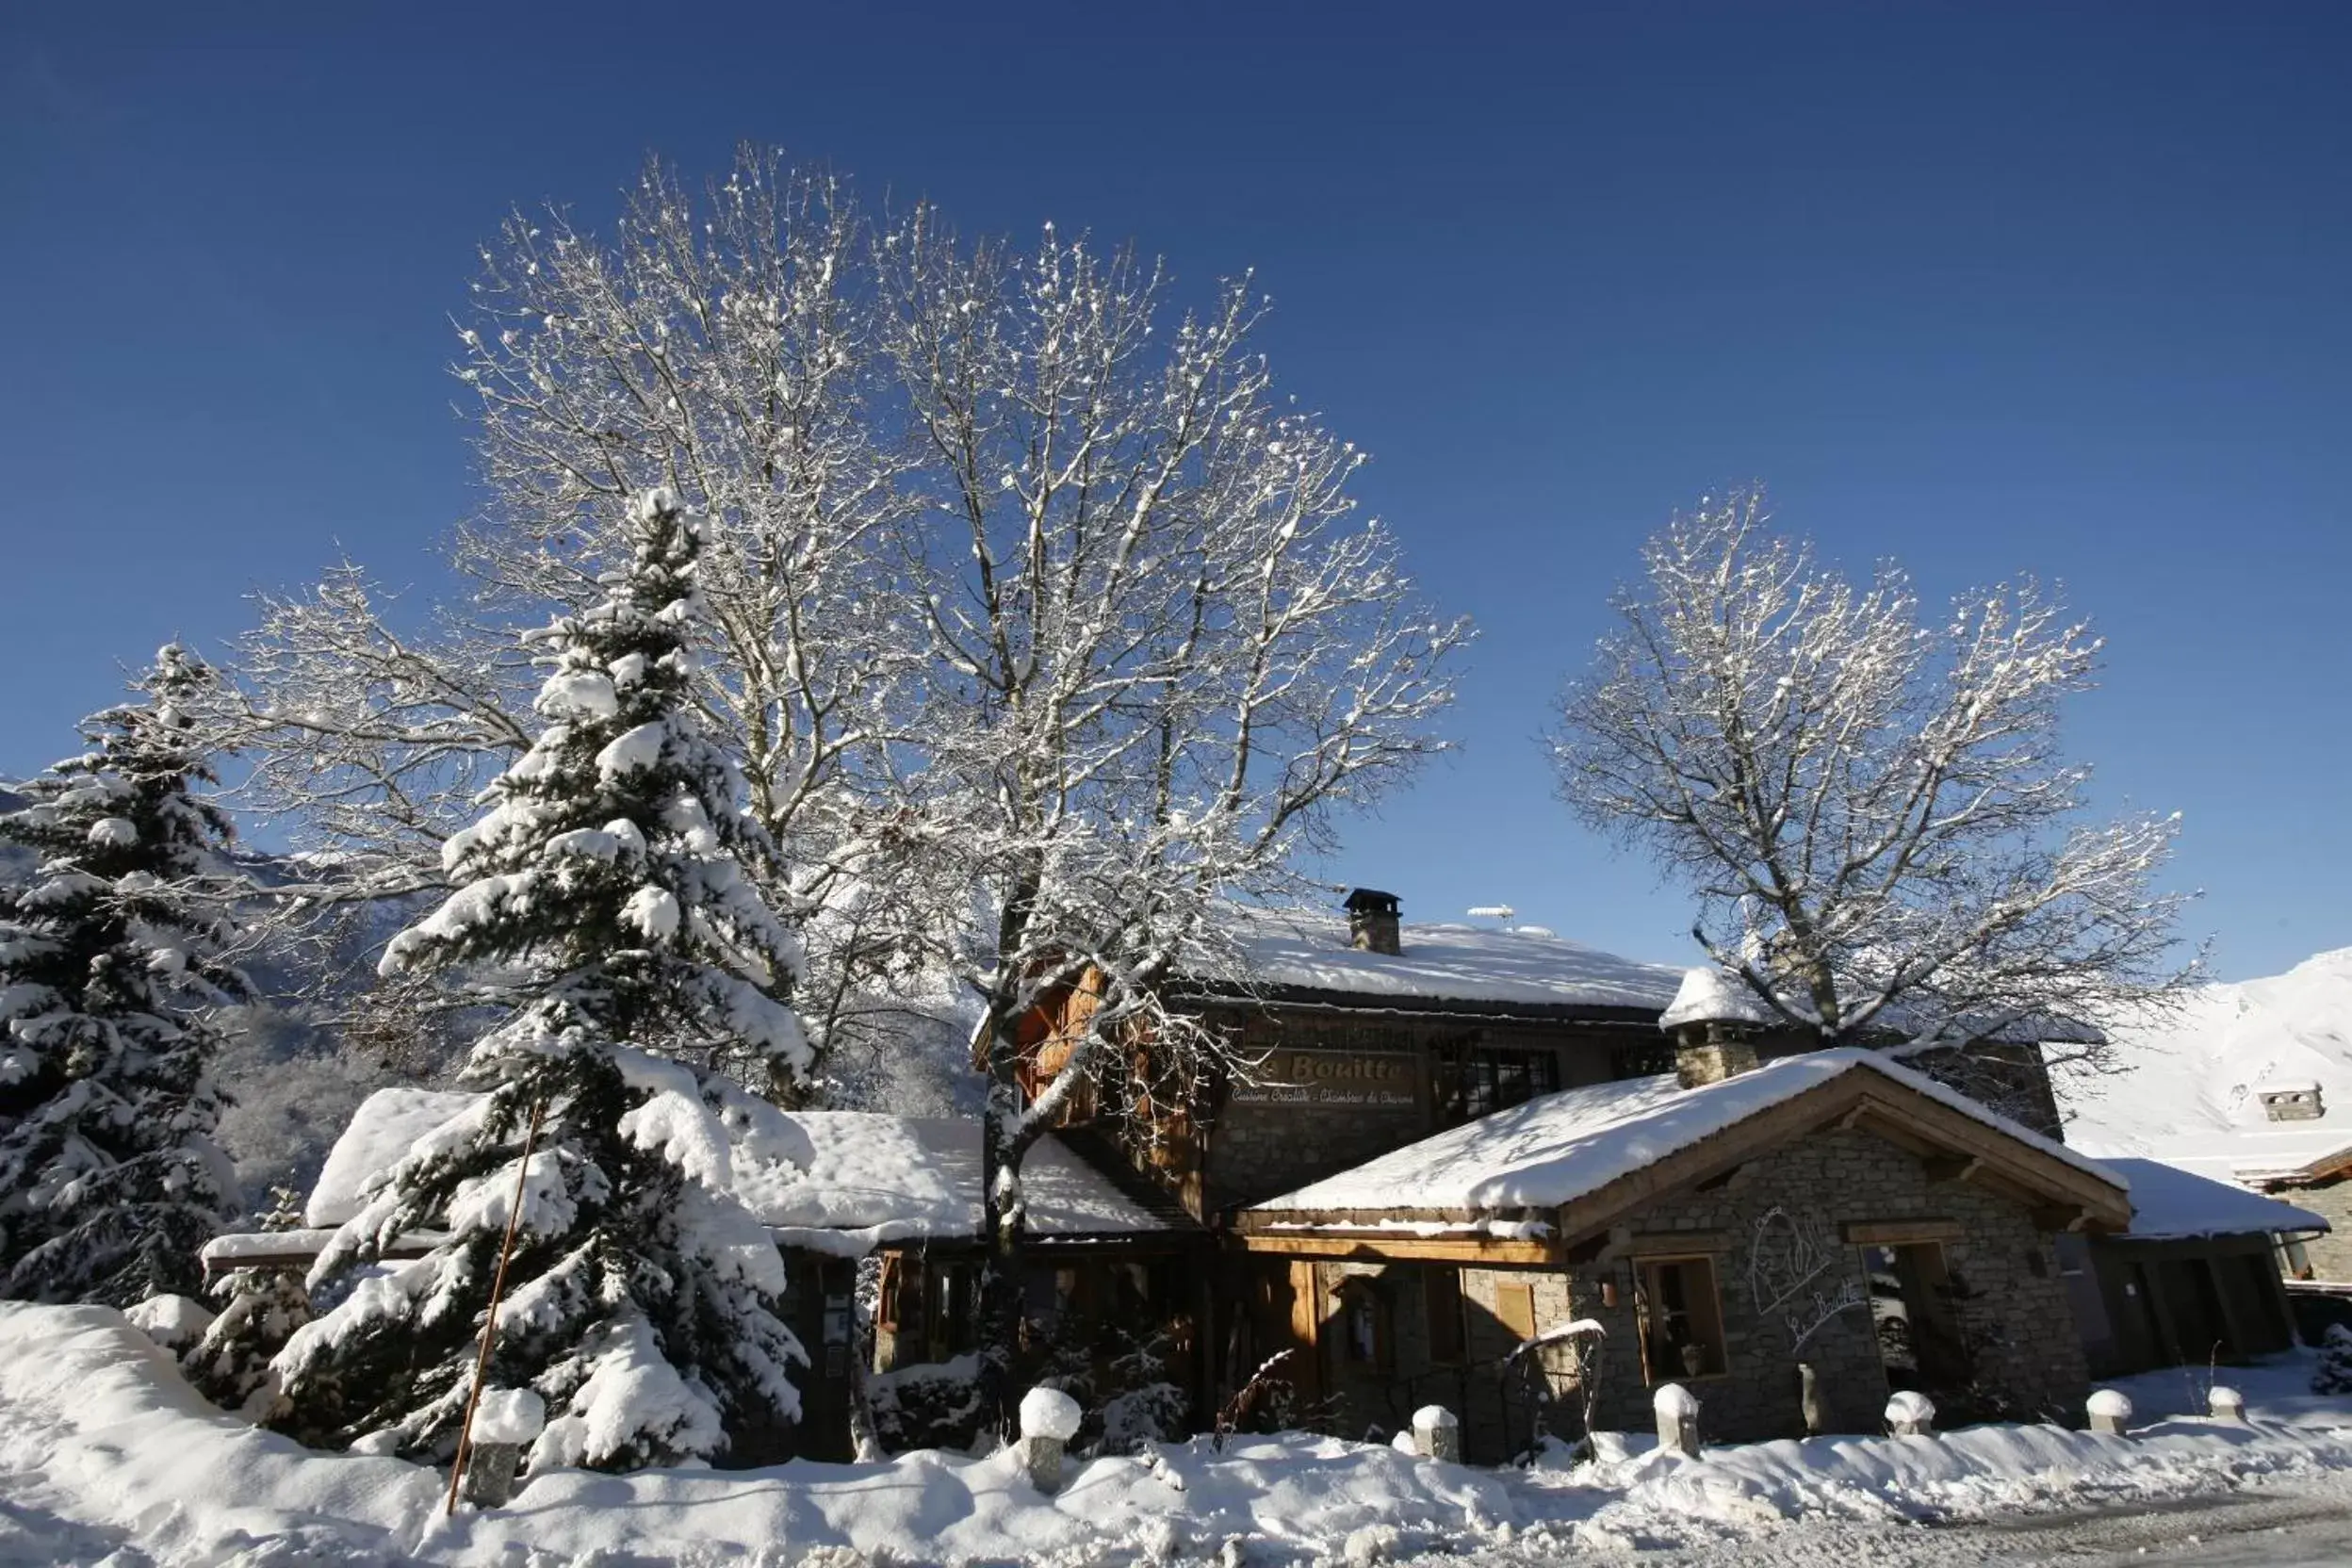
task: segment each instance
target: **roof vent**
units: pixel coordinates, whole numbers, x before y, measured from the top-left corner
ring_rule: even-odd
[[[2315,1082],[2259,1086],[2255,1092],[2262,1101],[2267,1119],[2272,1121],[2317,1120],[2325,1115],[2321,1086]]]
[[[1400,956],[1400,902],[1396,895],[1377,890],[1361,888],[1351,890],[1342,906],[1348,915],[1350,944],[1355,949],[1389,956]]]

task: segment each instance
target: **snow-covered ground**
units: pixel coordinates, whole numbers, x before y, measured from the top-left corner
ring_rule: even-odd
[[[218,1412],[188,1389],[169,1357],[111,1311],[0,1305],[0,1565],[65,1562],[251,1568],[302,1562],[556,1565],[855,1563],[1003,1562],[1115,1565],[1190,1558],[1268,1564],[1377,1560],[1435,1551],[1478,1551],[1492,1560],[1535,1561],[1779,1535],[1815,1522],[1950,1523],[2028,1510],[2148,1502],[2268,1479],[2352,1470],[2352,1401],[2313,1399],[2303,1357],[2228,1374],[2246,1395],[2253,1418],[2242,1427],[2166,1414],[2203,1400],[2202,1373],[2158,1374],[2125,1383],[2146,1424],[2127,1439],[2023,1427],[1973,1428],[1935,1439],[1836,1438],[1725,1448],[1686,1462],[1632,1438],[1594,1466],[1493,1471],[1417,1460],[1390,1448],[1298,1435],[1183,1444],[1076,1465],[1055,1495],[1033,1492],[1011,1458],[918,1454],[863,1466],[796,1463],[747,1472],[552,1473],[531,1481],[506,1509],[443,1517],[441,1475],[393,1459],[317,1454]]]
[[[2056,1072],[2053,1085],[2066,1117],[2068,1142],[2099,1157],[2143,1154],[2224,1181],[2295,1171],[2352,1145],[2352,948],[2319,954],[2280,976],[2198,988],[2177,1013],[2113,1030],[2125,1073]],[[2263,1089],[2314,1086],[2323,1091],[2326,1115],[2311,1120],[2268,1120],[2261,1099]]]

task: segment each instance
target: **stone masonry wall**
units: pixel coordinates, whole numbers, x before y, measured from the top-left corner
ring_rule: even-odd
[[[2051,1241],[2020,1206],[1963,1183],[1930,1183],[1918,1158],[1865,1132],[1818,1134],[1753,1163],[1723,1187],[1675,1196],[1642,1214],[1634,1228],[1642,1237],[1674,1231],[1720,1233],[1728,1245],[1715,1258],[1725,1327],[1728,1369],[1724,1375],[1684,1380],[1702,1400],[1707,1436],[1742,1442],[1802,1430],[1797,1363],[1813,1364],[1831,1429],[1877,1430],[1887,1387],[1867,1304],[1849,1306],[1821,1321],[1814,1292],[1833,1303],[1842,1283],[1862,1279],[1862,1248],[1843,1242],[1839,1227],[1852,1221],[1956,1220],[1963,1238],[1943,1243],[1945,1261],[1960,1295],[1955,1315],[1974,1368],[1978,1410],[1947,1412],[1948,1418],[2072,1413],[2088,1390],[2088,1376]],[[1616,1265],[1620,1301],[1602,1363],[1602,1423],[1609,1427],[1644,1427],[1650,1418],[1630,1301],[1631,1266]],[[1835,1262],[1793,1298],[1769,1310],[1773,1264],[1756,1257],[1759,1227],[1775,1208],[1835,1248]],[[1579,1315],[1597,1316],[1599,1275],[1578,1281]]]
[[[1460,1275],[1467,1334],[1461,1366],[1431,1367],[1414,1273],[1445,1266],[1331,1262],[1317,1266],[1327,1313],[1336,1316],[1347,1282],[1363,1279],[1392,1301],[1390,1359],[1384,1368],[1350,1365],[1337,1342],[1341,1325],[1325,1323],[1324,1388],[1338,1402],[1332,1429],[1354,1437],[1398,1429],[1420,1403],[1442,1402],[1463,1416],[1466,1453],[1494,1463],[1527,1447],[1538,1413],[1524,1389],[1501,1377],[1513,1337],[1503,1325],[1496,1292],[1508,1283],[1531,1285],[1536,1330],[1588,1316],[1608,1330],[1598,1364],[1596,1424],[1604,1429],[1648,1429],[1656,1382],[1681,1380],[1703,1401],[1703,1432],[1711,1441],[1756,1441],[1803,1432],[1798,1362],[1813,1365],[1828,1430],[1879,1431],[1888,1386],[1866,1303],[1824,1314],[1846,1284],[1863,1285],[1863,1248],[1844,1242],[1839,1226],[1855,1221],[1956,1221],[1962,1238],[1942,1243],[1946,1265],[1959,1290],[1954,1312],[1976,1375],[1969,1397],[1942,1413],[1947,1423],[1998,1416],[2071,1418],[2088,1391],[2088,1374],[2051,1240],[2019,1205],[1962,1183],[1931,1183],[1915,1156],[1865,1132],[1819,1134],[1756,1160],[1723,1186],[1673,1196],[1639,1215],[1631,1229],[1645,1250],[1660,1236],[1690,1235],[1691,1254],[1712,1258],[1725,1329],[1726,1372],[1707,1377],[1644,1376],[1630,1261],[1562,1270],[1463,1268]],[[1757,1258],[1758,1229],[1775,1210],[1827,1247],[1821,1269],[1790,1297],[1787,1285],[1806,1271],[1787,1267],[1789,1226],[1772,1219],[1765,1258]],[[1546,1352],[1553,1433],[1575,1436],[1580,1401],[1564,1352]],[[1604,1302],[1604,1283],[1614,1283],[1614,1304]]]
[[[2306,1251],[2316,1280],[2334,1282],[2352,1282],[2352,1180],[2339,1180],[2326,1185],[2278,1190],[2274,1196],[2328,1218],[2333,1227],[2331,1234],[2306,1242]]]

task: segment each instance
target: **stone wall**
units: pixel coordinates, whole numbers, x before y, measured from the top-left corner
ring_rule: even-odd
[[[2019,1205],[1963,1183],[1931,1183],[1917,1157],[1863,1131],[1817,1134],[1751,1164],[1722,1187],[1676,1195],[1644,1212],[1634,1224],[1637,1243],[1674,1231],[1722,1238],[1724,1250],[1715,1254],[1729,1364],[1723,1375],[1684,1380],[1703,1401],[1707,1436],[1737,1441],[1781,1436],[1803,1430],[1796,1364],[1813,1364],[1827,1423],[1833,1430],[1877,1430],[1887,1388],[1867,1304],[1822,1315],[1846,1283],[1862,1281],[1863,1249],[1841,1239],[1847,1223],[1946,1220],[1956,1223],[1959,1236],[1941,1245],[1956,1293],[1955,1315],[1975,1372],[1977,1410],[1951,1410],[1948,1418],[2068,1413],[2087,1392],[2088,1375],[2051,1241]],[[1598,1304],[1598,1274],[1580,1283],[1578,1313],[1609,1322],[1609,1345],[1603,1361],[1603,1424],[1611,1427],[1646,1427],[1649,1401],[1631,1306],[1632,1266],[1619,1263],[1616,1322]],[[1786,1256],[1786,1239],[1758,1258],[1759,1228],[1776,1208],[1803,1233],[1835,1247],[1835,1263],[1782,1302],[1795,1276],[1768,1254]]]
[[[1397,1429],[1418,1405],[1436,1399],[1463,1415],[1466,1453],[1491,1463],[1527,1448],[1540,1413],[1555,1434],[1576,1436],[1580,1401],[1565,1350],[1545,1352],[1551,1407],[1541,1413],[1522,1384],[1505,1382],[1502,1364],[1515,1341],[1499,1298],[1508,1285],[1532,1286],[1531,1326],[1539,1331],[1581,1316],[1599,1320],[1608,1331],[1597,1364],[1597,1424],[1604,1429],[1649,1429],[1655,1384],[1679,1380],[1703,1400],[1703,1432],[1711,1441],[1756,1441],[1803,1433],[1798,1363],[1813,1366],[1827,1430],[1879,1431],[1888,1385],[1865,1293],[1863,1248],[1843,1238],[1854,1222],[1940,1222],[1958,1331],[1974,1369],[1970,1386],[1939,1398],[1947,1424],[1999,1417],[2069,1419],[2089,1390],[2088,1373],[2053,1246],[2020,1205],[1964,1183],[1932,1183],[1917,1157],[1861,1130],[1816,1135],[1756,1160],[1719,1186],[1672,1196],[1638,1215],[1623,1243],[1646,1256],[1705,1256],[1712,1262],[1724,1329],[1725,1370],[1693,1379],[1664,1368],[1646,1374],[1635,1305],[1636,1265],[1630,1257],[1562,1270],[1463,1268],[1460,1276],[1467,1335],[1460,1366],[1432,1367],[1419,1305],[1427,1292],[1413,1273],[1444,1265],[1320,1264],[1316,1276],[1323,1300],[1322,1385],[1335,1402],[1331,1428],[1352,1437]],[[1338,1343],[1341,1293],[1349,1281],[1363,1281],[1393,1301],[1390,1359],[1383,1367],[1350,1365]],[[1805,1238],[1824,1247],[1818,1258],[1798,1262]]]
[[[1367,1010],[1358,1013],[1272,1009],[1212,1015],[1260,1065],[1250,1081],[1229,1084],[1207,1118],[1200,1164],[1203,1207],[1207,1213],[1271,1198],[1373,1159],[1439,1130],[1433,1059],[1440,1053],[1488,1048],[1551,1054],[1561,1087],[1607,1080],[1623,1036],[1548,1021],[1396,1017]]]
[[[2325,1185],[2280,1189],[2272,1195],[2327,1218],[2334,1228],[2330,1234],[2306,1242],[2306,1252],[2315,1280],[2352,1284],[2352,1180],[2340,1179]]]

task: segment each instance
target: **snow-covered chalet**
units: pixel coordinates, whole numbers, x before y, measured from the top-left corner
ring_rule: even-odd
[[[2010,1119],[1934,1076],[1866,1050],[1805,1051],[1722,976],[1623,959],[1533,929],[1405,923],[1394,896],[1360,889],[1334,916],[1245,917],[1250,984],[1174,983],[1166,1000],[1237,1042],[1251,1070],[1170,1087],[1147,1037],[1132,1040],[1133,1083],[1087,1086],[1024,1166],[1029,1236],[1023,1335],[1041,1364],[1115,1388],[1156,1427],[1205,1425],[1278,1356],[1282,1417],[1357,1436],[1393,1434],[1429,1403],[1460,1413],[1467,1457],[1498,1462],[1552,1431],[1647,1427],[1655,1389],[1679,1382],[1701,1399],[1706,1435],[1722,1441],[1878,1429],[1890,1390],[1926,1392],[1944,1419],[2080,1412],[2089,1379],[2117,1362],[2121,1285],[2141,1278],[2187,1291],[2208,1315],[2136,1358],[2204,1360],[2202,1326],[2225,1356],[2276,1348],[2292,1334],[2270,1249],[2276,1233],[2325,1231],[2324,1219],[2196,1174],[2096,1159],[2065,1144],[2034,1040],[1998,1041]],[[855,1112],[785,1111],[786,1161],[742,1163],[737,1191],[794,1262],[788,1311],[811,1361],[799,1427],[746,1459],[847,1456],[854,1383],[864,1378],[886,1441],[900,1446],[968,1439],[981,1216],[978,1123]],[[300,1229],[216,1239],[210,1266],[307,1263],[415,1142],[464,1110],[471,1096],[391,1088],[370,1097],[330,1154]],[[1084,986],[1050,999],[1024,1026],[1023,1081],[1033,1094],[1053,1079],[1090,1001]]]
[[[1805,1051],[1721,976],[1625,960],[1535,930],[1405,923],[1393,895],[1359,889],[1339,916],[1257,921],[1246,938],[1256,979],[1249,988],[1171,987],[1171,1000],[1238,1040],[1259,1067],[1170,1100],[1165,1089],[1074,1097],[1092,1146],[1111,1145],[1218,1239],[1217,1270],[1194,1301],[1206,1404],[1223,1397],[1280,1351],[1300,1401],[1348,1435],[1394,1432],[1431,1402],[1462,1413],[1469,1455],[1496,1461],[1574,1423],[1588,1393],[1602,1428],[1646,1427],[1655,1388],[1678,1381],[1700,1396],[1710,1436],[1744,1440],[1823,1430],[1876,1430],[1891,1389],[1926,1392],[1949,1420],[2079,1411],[2091,1372],[2076,1310],[2097,1299],[2087,1251],[2094,1238],[2131,1234],[2135,1200],[2127,1176],[2066,1146],[2034,1039],[1990,1040],[2008,1066],[2003,1101],[2037,1125],[2013,1120],[1924,1072],[1865,1050]],[[2275,1273],[2230,1277],[2271,1324],[2287,1334]],[[1076,1019],[1046,1017],[1034,1031],[1033,1085],[1059,1070],[1055,1039]],[[2226,1221],[2261,1238],[2295,1217],[2233,1210]]]

